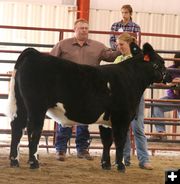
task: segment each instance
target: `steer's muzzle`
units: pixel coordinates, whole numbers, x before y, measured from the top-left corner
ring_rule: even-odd
[[[172,82],[172,77],[169,71],[167,69],[163,74],[163,82],[164,84]]]

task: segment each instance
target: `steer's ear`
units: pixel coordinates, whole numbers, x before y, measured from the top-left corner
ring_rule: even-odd
[[[145,43],[143,46],[143,51],[144,55],[149,54],[154,54],[154,52],[155,52],[153,48],[149,43]]]
[[[132,56],[134,56],[138,54],[142,53],[142,51],[138,45],[134,42],[131,42],[130,44],[130,48]]]
[[[144,62],[145,61],[149,62],[152,58],[155,52],[153,48],[149,43],[145,43],[143,46]]]

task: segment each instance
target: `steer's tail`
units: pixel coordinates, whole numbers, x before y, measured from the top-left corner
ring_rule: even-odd
[[[26,57],[32,56],[36,54],[38,54],[40,53],[36,50],[32,48],[28,48],[26,49],[22,52],[18,58],[14,67],[14,72],[13,70],[10,82],[10,91],[9,91],[7,107],[6,111],[6,115],[11,118],[12,121],[16,116],[17,118],[17,110],[16,95],[20,95],[18,87],[17,86],[15,91],[15,85],[18,85],[18,81],[17,78],[15,81],[16,75],[16,73],[20,67],[21,67],[24,62]]]
[[[16,111],[17,112],[16,100],[15,95],[15,77],[16,71],[15,68],[12,74],[12,76],[10,82],[10,90],[8,96],[7,108],[6,113],[7,116],[10,117],[11,120],[13,120],[17,115]]]

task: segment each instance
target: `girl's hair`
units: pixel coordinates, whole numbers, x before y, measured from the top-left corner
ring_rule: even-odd
[[[120,40],[127,42],[128,44],[133,43],[131,42],[137,43],[137,41],[135,37],[126,32],[123,32],[123,33],[119,35],[118,40],[118,41],[122,41]]]
[[[123,9],[127,9],[129,12],[131,16],[132,16],[133,10],[131,6],[132,5],[126,4],[128,5],[124,5],[121,7],[121,11]],[[131,21],[132,19],[132,17],[130,17]]]

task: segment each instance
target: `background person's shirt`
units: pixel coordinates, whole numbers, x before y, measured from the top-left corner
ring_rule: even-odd
[[[132,21],[131,20],[126,24],[123,23],[123,20],[121,20],[121,21],[113,23],[111,27],[111,31],[120,32],[127,32],[136,33],[140,32],[140,26]],[[113,50],[117,49],[116,48],[116,40],[118,36],[119,35],[113,35],[113,33],[110,37],[110,45]]]
[[[180,99],[180,89],[175,90],[169,89],[167,91],[167,96],[172,99]],[[172,79],[179,77],[180,77],[180,71],[176,71],[178,72],[174,71],[172,72],[171,73]],[[168,68],[176,68],[175,65],[173,65]]]
[[[120,55],[120,52],[118,51],[112,51],[112,49],[108,48],[102,43],[94,40],[88,39],[82,46],[77,42],[76,38],[70,38],[62,40],[55,45],[51,51],[50,54],[54,56],[72,61],[79,64],[85,64],[95,66],[99,65],[102,60],[104,61],[113,62],[118,55]]]

